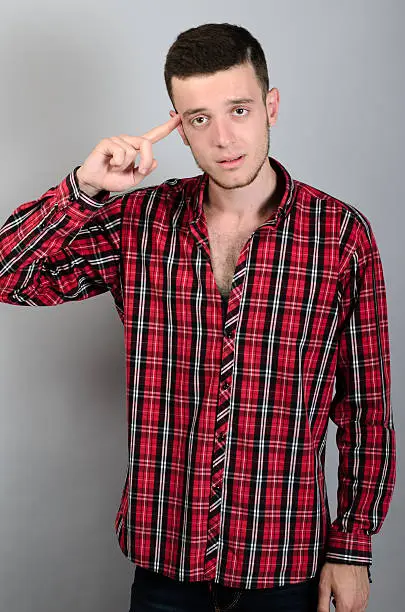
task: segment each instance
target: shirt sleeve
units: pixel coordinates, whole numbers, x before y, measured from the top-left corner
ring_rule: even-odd
[[[372,559],[371,536],[379,531],[386,516],[392,495],[395,481],[395,437],[390,396],[390,356],[385,285],[381,260],[372,229],[367,221],[358,228],[356,245],[340,278],[339,307],[339,343],[336,373],[336,391],[332,402],[330,416],[337,427],[336,440],[339,453],[337,506],[337,519],[331,524],[326,550],[326,561],[370,565]]]
[[[120,318],[123,311],[119,272],[122,195],[111,197],[109,192],[100,192],[94,199],[79,190],[76,174],[79,165],[58,185],[50,189],[38,199],[20,205],[11,215],[0,229],[0,301],[10,304],[32,306],[51,306],[74,300],[82,300],[111,290]]]

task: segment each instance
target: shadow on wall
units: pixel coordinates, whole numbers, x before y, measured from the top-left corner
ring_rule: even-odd
[[[117,100],[118,75],[114,69],[114,53],[106,54],[105,37],[100,35],[100,28],[105,31],[105,24],[99,24],[95,14],[91,29],[81,27],[78,32],[75,13],[68,13],[61,28],[60,16],[49,14],[41,21],[37,16],[35,26],[24,18],[9,25],[0,42],[2,73],[2,93],[0,107],[3,120],[0,150],[3,184],[0,225],[4,223],[13,210],[23,202],[36,199],[83,161],[99,140],[109,132],[108,124],[119,107]],[[1,305],[4,316],[9,317],[9,342],[19,366],[28,368],[34,351],[38,354],[38,362],[31,365],[34,385],[39,383],[43,366],[53,377],[54,385],[60,385],[61,401],[75,406],[84,388],[88,387],[93,402],[95,395],[100,399],[100,407],[106,406],[115,397],[123,398],[124,369],[122,328],[110,293],[96,298],[54,307],[36,308]],[[78,383],[66,386],[66,376]],[[100,127],[105,133],[100,137]]]
[[[91,299],[53,307],[22,307],[0,304],[3,366],[0,375],[2,426],[1,430],[2,498],[0,509],[0,531],[2,546],[0,557],[0,610],[26,612],[33,609],[50,610],[56,600],[58,610],[125,609],[128,599],[128,584],[132,569],[118,548],[113,526],[125,474],[126,447],[125,388],[122,326],[109,293]],[[1,120],[0,169],[2,188],[0,215],[1,226],[19,204],[36,199],[83,161],[101,137],[108,135],[120,108],[117,92],[119,71],[114,70],[118,56],[114,50],[106,57],[105,49],[107,26],[85,16],[86,23],[69,5],[45,8],[31,7],[28,3],[21,9],[11,8],[0,25]]]

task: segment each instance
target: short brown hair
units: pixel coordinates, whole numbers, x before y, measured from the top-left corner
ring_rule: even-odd
[[[186,78],[190,76],[212,74],[216,72],[247,63],[251,63],[253,67],[262,90],[264,102],[269,88],[269,79],[265,55],[259,42],[243,27],[226,23],[208,23],[185,31],[179,34],[167,53],[164,71],[164,75],[167,89],[170,98],[173,102],[171,77]]]

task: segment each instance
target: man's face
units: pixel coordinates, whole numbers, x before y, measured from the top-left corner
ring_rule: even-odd
[[[277,115],[278,99],[278,90],[268,91],[266,104],[264,104],[261,88],[251,64],[243,64],[211,75],[195,76],[184,79],[172,77],[173,99],[177,112],[181,115],[182,123],[178,129],[185,144],[189,145],[198,166],[211,177],[213,181],[223,188],[232,189],[250,184],[257,176],[268,157],[270,121],[274,122]]]

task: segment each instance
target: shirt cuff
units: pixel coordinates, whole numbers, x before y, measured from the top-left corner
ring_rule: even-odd
[[[326,549],[326,560],[347,563],[351,563],[361,565],[371,564],[372,559],[371,536],[361,532],[344,532],[340,531],[332,524],[329,531]]]
[[[367,567],[369,582],[372,583],[370,567],[372,562],[372,555],[371,536],[361,532],[343,532],[338,530],[336,526],[332,524],[329,531],[328,539],[326,549],[325,560],[334,563],[339,563],[357,565],[366,565]]]
[[[94,213],[100,210],[111,197],[110,191],[101,190],[94,198],[89,196],[80,190],[77,176],[77,172],[80,166],[77,166],[59,185],[58,209],[70,213],[77,212],[79,217],[87,216],[90,213]]]

